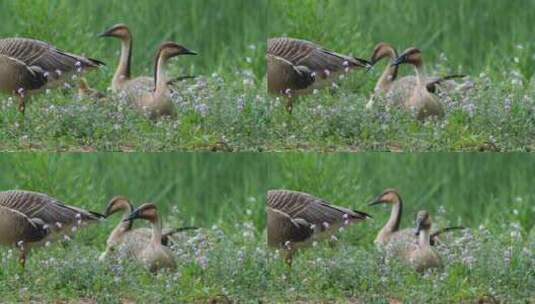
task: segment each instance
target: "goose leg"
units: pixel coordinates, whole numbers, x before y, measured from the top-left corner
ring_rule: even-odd
[[[25,112],[25,102],[24,95],[22,94],[18,94],[19,98],[19,110],[24,116]]]
[[[293,259],[293,252],[294,251],[290,250],[285,254],[285,261],[291,271]]]
[[[19,258],[19,262],[23,269],[25,268],[26,258],[26,252],[23,250],[21,250]]]
[[[293,101],[292,97],[288,97],[287,99],[286,108],[287,112],[291,115],[293,110]]]

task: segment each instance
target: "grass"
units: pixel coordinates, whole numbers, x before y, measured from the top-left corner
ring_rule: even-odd
[[[14,100],[7,97],[0,98],[0,150],[77,151],[175,151],[179,150],[270,151],[292,150],[335,151],[532,151],[535,147],[535,83],[533,79],[535,47],[530,30],[535,19],[535,2],[529,1],[507,3],[498,1],[435,1],[415,0],[402,2],[366,0],[359,1],[339,0],[325,1],[303,0],[231,0],[223,4],[215,0],[159,1],[159,8],[146,1],[36,1],[23,0],[1,3],[0,17],[6,21],[0,30],[0,35],[33,37],[51,42],[61,48],[99,58],[108,63],[106,69],[88,75],[91,84],[102,91],[106,91],[115,68],[119,49],[118,41],[96,39],[96,34],[113,24],[123,22],[130,25],[135,35],[134,75],[151,74],[152,60],[157,45],[164,40],[175,40],[198,52],[200,56],[175,59],[169,72],[173,75],[198,75],[197,79],[180,83],[174,98],[179,118],[152,122],[129,107],[116,95],[103,104],[77,99],[72,91],[55,91],[34,97],[24,119],[18,114]],[[284,35],[308,39],[340,52],[369,57],[376,43],[386,40],[401,49],[414,45],[423,49],[428,73],[437,74],[464,73],[475,83],[475,89],[468,93],[443,96],[447,116],[441,121],[416,122],[409,113],[387,108],[380,102],[375,110],[365,112],[364,107],[385,62],[367,73],[355,73],[340,82],[337,89],[324,90],[315,95],[300,98],[291,117],[285,112],[282,100],[266,95],[265,57],[266,37]],[[402,67],[402,75],[413,73],[409,68]]]
[[[111,264],[96,262],[108,234],[119,219],[115,218],[80,232],[72,241],[33,251],[25,273],[18,268],[15,251],[0,248],[0,295],[5,302],[32,301],[50,301],[114,303],[122,301],[153,302],[207,302],[211,300],[245,302],[319,302],[384,303],[393,299],[405,302],[469,303],[484,299],[510,303],[528,303],[535,301],[535,229],[532,186],[534,158],[527,154],[344,154],[328,155],[295,153],[273,154],[96,154],[5,154],[0,157],[0,184],[2,189],[16,188],[42,191],[75,205],[101,211],[112,196],[120,194],[129,196],[136,204],[147,201],[157,202],[168,226],[196,224],[202,228],[199,233],[190,234],[191,240],[178,245],[175,250],[180,265],[176,272],[151,275],[133,263]],[[266,248],[265,214],[264,209],[266,190],[284,188],[309,192],[340,205],[351,207],[371,213],[374,217],[373,221],[351,227],[340,233],[334,247],[324,242],[297,255],[291,274],[276,253]],[[374,236],[388,217],[388,210],[365,205],[386,187],[398,187],[406,203],[403,227],[409,227],[416,211],[425,208],[432,213],[437,226],[463,224],[470,228],[466,233],[456,233],[447,246],[438,248],[447,265],[443,270],[419,275],[395,261],[385,262],[372,244]]]

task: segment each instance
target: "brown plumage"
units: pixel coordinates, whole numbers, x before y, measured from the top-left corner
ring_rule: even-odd
[[[418,120],[422,120],[432,116],[439,117],[444,116],[444,110],[438,96],[434,94],[437,90],[437,86],[451,79],[466,77],[463,75],[453,75],[445,77],[435,78],[426,77],[424,71],[424,64],[421,50],[414,48],[409,48],[396,59],[392,64],[394,66],[398,66],[402,64],[409,64],[414,67],[416,74],[415,80],[416,84],[411,89],[410,95],[406,96],[401,96],[403,106],[408,109],[414,112]],[[394,85],[391,90],[394,95],[399,93]],[[398,90],[406,90],[405,86]]]
[[[148,90],[154,87],[154,81],[153,77],[143,76],[133,78],[131,71],[133,47],[133,36],[128,26],[124,24],[117,24],[99,35],[101,37],[110,37],[119,39],[121,42],[121,53],[116,71],[112,79],[111,86],[112,92],[117,93],[124,91],[129,91],[137,89]]]
[[[268,40],[267,60],[268,68],[268,89],[269,93],[283,95],[289,98],[287,107],[290,112],[292,108],[292,97],[310,93],[313,89],[325,87],[337,79],[340,74],[346,73],[356,69],[367,69],[371,67],[370,63],[366,60],[333,52],[311,42],[303,40],[290,38],[272,38]]]
[[[268,89],[270,94],[281,94],[287,97],[287,101],[286,108],[289,113],[291,113],[293,109],[293,100],[294,96],[305,92],[308,87],[309,87],[315,82],[316,78],[315,74],[305,66],[295,66],[285,59],[280,57],[268,54],[266,57],[268,70]]]
[[[391,254],[412,267],[418,272],[422,272],[428,269],[442,267],[442,261],[440,256],[431,245],[430,239],[431,235],[430,232],[432,224],[431,217],[427,211],[423,210],[418,212],[416,220],[416,227],[414,235],[417,237],[417,242],[398,240],[389,244],[388,249],[389,254]]]
[[[139,239],[127,238],[121,249],[122,254],[139,262],[146,266],[151,272],[155,272],[161,269],[172,269],[176,268],[176,264],[175,257],[171,249],[162,244],[162,225],[156,205],[149,203],[142,205],[131,213],[131,215],[123,221],[131,221],[138,218],[140,219],[144,219],[150,222],[152,227],[150,239]]]
[[[164,116],[173,116],[175,113],[175,107],[170,96],[171,91],[168,86],[169,80],[166,74],[167,64],[171,58],[182,55],[196,55],[198,54],[180,45],[173,42],[164,42],[159,47],[154,64],[154,76],[152,89],[147,90],[147,87],[137,87],[131,88],[129,84],[125,90],[128,100],[139,110],[148,115],[149,118],[154,119]]]
[[[50,197],[45,194],[27,191],[14,190],[8,191],[0,192],[0,244],[8,246],[15,246],[19,248],[21,252],[21,262],[24,266],[26,255],[30,247],[38,246],[51,239],[60,233],[68,234],[72,232],[74,227],[98,221],[104,217],[100,214],[75,207],[66,205],[54,198]]]
[[[134,210],[134,207],[128,199],[128,198],[121,196],[116,196],[110,200],[104,214],[107,218],[112,215],[119,212],[123,212],[123,216],[122,219],[110,234],[106,242],[107,246],[105,251],[100,256],[99,260],[104,260],[117,251],[121,251],[121,247],[128,243],[138,243],[143,244],[148,242],[151,238],[152,230],[144,227],[133,229],[134,219],[128,219]],[[182,227],[170,229],[168,228],[162,230],[161,244],[168,247],[171,243],[173,235],[180,232],[197,229],[197,227]]]
[[[386,189],[371,202],[370,205],[387,204],[392,205],[391,214],[389,219],[382,229],[379,232],[375,240],[375,244],[379,247],[383,247],[392,242],[402,241],[405,242],[415,242],[417,239],[414,234],[415,230],[412,228],[400,229],[400,227],[403,211],[403,201],[398,191],[394,189]],[[439,236],[443,233],[455,230],[465,229],[461,226],[456,226],[452,227],[447,227],[434,232],[430,236],[430,242],[432,246],[439,241]]]
[[[66,80],[69,75],[73,73],[80,73],[86,70],[92,69],[100,67],[104,64],[100,61],[68,53],[58,49],[47,43],[37,40],[22,38],[7,38],[5,39],[0,39],[0,91],[6,94],[10,94],[19,96],[19,109],[23,114],[25,110],[25,96],[29,94],[33,94],[45,88],[57,85],[59,81]]]
[[[403,55],[398,56],[395,48],[391,45],[387,43],[379,43],[375,49],[371,60],[373,64],[377,63],[383,59],[390,59],[390,63],[386,66],[385,70],[379,79],[375,87],[374,92],[366,106],[368,109],[372,108],[377,98],[386,98],[389,102],[389,104],[402,106],[408,109],[416,110],[418,119],[426,118],[426,113],[419,113],[416,106],[420,103],[432,108],[433,115],[440,116],[441,110],[441,106],[438,102],[438,97],[432,95],[438,91],[452,92],[460,86],[450,79],[466,77],[463,75],[451,75],[443,77],[430,77],[422,75],[423,69],[417,68],[418,71],[417,76],[407,76],[400,78],[398,76],[399,65],[404,61],[398,61]],[[431,94],[431,97],[423,93],[417,98],[415,93],[419,87]],[[416,64],[423,65],[421,58]]]
[[[379,79],[376,85],[374,90],[374,94],[383,94],[387,92],[391,89],[392,85],[397,78],[399,66],[395,65],[388,64],[383,73]],[[397,50],[391,45],[387,43],[379,43],[375,48],[371,60],[372,64],[376,65],[375,64],[385,58],[390,59],[392,64],[398,56]]]
[[[291,264],[293,253],[299,248],[309,245],[313,240],[325,238],[335,233],[340,227],[365,220],[370,217],[368,214],[358,211],[332,205],[328,202],[306,193],[284,190],[273,190],[268,192],[267,197],[268,237],[268,246],[281,249],[286,253],[286,261]]]

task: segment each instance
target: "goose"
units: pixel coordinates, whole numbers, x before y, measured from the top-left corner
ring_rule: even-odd
[[[388,64],[385,69],[383,73],[377,82],[374,91],[374,95],[380,94],[384,94],[390,91],[394,82],[397,79],[399,66],[395,65]],[[375,48],[370,62],[374,65],[378,62],[385,58],[389,58],[393,62],[398,56],[397,50],[391,45],[383,42],[378,44]]]
[[[404,64],[409,64],[413,65],[416,74],[415,79],[416,84],[411,88],[411,92],[407,97],[402,94],[402,103],[404,107],[416,113],[416,118],[419,120],[423,120],[429,117],[444,117],[444,110],[438,96],[435,94],[437,90],[437,86],[446,81],[456,78],[462,78],[466,75],[451,75],[446,77],[431,79],[426,76],[424,70],[424,64],[421,50],[417,48],[411,47],[397,57],[391,65],[395,67]],[[399,91],[407,90],[404,83],[399,83],[402,85],[402,89],[392,87],[391,92],[398,95]]]
[[[363,221],[371,217],[366,213],[333,205],[326,201],[315,197],[307,193],[285,190],[270,190],[267,195],[267,215],[268,237],[268,246],[282,250],[286,263],[291,266],[294,253],[300,248],[309,246],[313,241],[323,239],[332,235],[340,228],[344,226]]]
[[[341,74],[350,72],[352,70],[367,69],[371,68],[371,64],[366,60],[333,52],[309,41],[291,38],[272,38],[268,40],[267,58],[268,70],[268,93],[276,95],[282,95],[288,97],[287,109],[291,114],[293,96],[300,95],[309,94],[315,89],[319,89],[329,85]]]
[[[391,214],[389,219],[382,229],[379,232],[375,240],[375,244],[379,247],[384,247],[389,243],[395,241],[402,240],[406,241],[415,240],[413,228],[400,230],[400,226],[403,208],[403,201],[398,191],[394,189],[386,189],[369,204],[371,206],[381,204],[388,204],[392,205]],[[431,234],[430,239],[431,244],[433,245],[439,241],[439,236],[443,233],[455,230],[465,229],[465,227],[459,226],[454,226],[448,227],[436,231]]]
[[[25,266],[27,254],[31,248],[41,246],[57,238],[59,234],[70,234],[82,226],[99,221],[105,217],[98,213],[67,205],[60,201],[45,194],[35,192],[19,190],[12,190],[0,192],[0,245],[16,247],[20,250],[20,262],[23,268]]]
[[[121,42],[121,53],[116,71],[112,79],[111,86],[112,92],[119,93],[126,90],[127,91],[138,89],[150,90],[154,88],[154,78],[147,76],[140,76],[133,78],[131,72],[133,45],[133,36],[128,26],[124,24],[117,24],[104,31],[103,33],[99,34],[99,37],[118,38]],[[195,76],[182,76],[168,81],[168,85],[172,85],[183,80],[195,78]]]
[[[125,222],[133,221],[135,219],[145,219],[151,223],[151,238],[142,243],[135,239],[128,239],[123,248],[126,255],[133,258],[147,267],[150,272],[156,272],[162,269],[176,269],[176,262],[173,253],[170,248],[162,244],[162,224],[159,217],[156,205],[152,203],[146,203],[134,210],[129,217],[123,220]]]
[[[78,96],[80,99],[84,99],[101,100],[107,97],[105,94],[97,90],[90,87],[87,81],[83,76],[79,80]]]
[[[402,104],[403,99],[410,97],[411,89],[416,83],[414,76],[409,76],[398,79],[399,65],[391,65],[389,62],[376,84],[372,95],[366,106],[366,109],[371,109],[375,103],[376,99],[380,97],[384,97],[388,96],[391,100],[393,104]],[[398,53],[396,49],[390,44],[382,42],[378,44],[375,48],[371,58],[371,61],[373,65],[386,58],[390,59],[392,64],[397,59]]]
[[[419,238],[417,243],[411,242],[407,242],[395,244],[398,248],[393,248],[394,252],[399,252],[399,257],[404,262],[414,268],[418,272],[423,272],[428,269],[433,268],[438,268],[442,267],[442,261],[440,256],[431,245],[430,240],[430,232],[432,223],[430,214],[424,210],[418,212],[416,220],[416,231],[415,235]]]
[[[156,55],[154,67],[154,77],[152,89],[148,90],[141,88],[137,88],[128,91],[128,99],[137,109],[147,114],[150,119],[155,119],[162,116],[173,116],[175,113],[175,108],[170,96],[171,92],[169,86],[170,80],[167,78],[166,71],[168,60],[174,57],[182,55],[196,55],[198,54],[180,45],[173,42],[163,42],[160,46]]]
[[[101,61],[65,52],[45,42],[37,40],[25,38],[6,38],[0,40],[0,92],[11,95],[19,96],[19,111],[24,115],[26,106],[25,102],[26,96],[35,94],[43,90],[58,85],[62,80],[67,80],[69,75],[99,68],[105,64]]]
[[[371,109],[378,97],[387,98],[392,105],[402,105],[411,98],[414,89],[418,83],[417,76],[407,76],[400,78],[398,77],[399,65],[395,63],[399,56],[397,50],[390,44],[381,41],[375,48],[371,60],[372,64],[374,65],[383,59],[390,59],[390,63],[386,67],[383,73],[377,82],[372,95],[366,106],[367,109]],[[443,91],[450,92],[460,87],[455,81],[451,80],[452,79],[465,77],[465,75],[451,75],[443,77],[425,77],[425,84],[429,92],[434,93],[438,90]]]
[[[131,71],[133,46],[133,38],[130,30],[128,26],[124,24],[117,24],[104,31],[103,33],[99,34],[99,37],[107,37],[116,38],[121,41],[121,52],[118,65],[115,73],[112,79],[111,86],[112,92],[119,93],[124,90],[135,88],[145,88],[149,89],[154,87],[154,78],[146,76],[140,76],[132,79]]]
[[[316,79],[316,75],[306,66],[295,66],[283,58],[269,54],[265,57],[267,58],[268,72],[268,82],[269,92],[272,94],[278,94],[284,92],[287,98],[286,109],[290,114],[293,109],[293,100],[291,92],[301,92],[314,83]]]
[[[123,196],[116,196],[110,200],[105,211],[104,215],[106,218],[118,212],[123,212],[123,218],[110,234],[106,243],[107,246],[105,251],[100,256],[99,260],[103,261],[108,257],[113,255],[111,254],[120,249],[120,247],[126,243],[130,242],[145,243],[151,239],[152,230],[146,227],[133,229],[134,220],[127,220],[134,210],[134,207],[129,200],[129,199]],[[184,227],[171,229],[167,228],[163,230],[161,239],[162,245],[169,246],[171,242],[171,238],[174,234],[188,230],[194,230],[199,228],[188,226]]]

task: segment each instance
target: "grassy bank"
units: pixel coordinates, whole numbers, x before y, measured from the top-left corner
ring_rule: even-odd
[[[195,225],[203,227],[199,233],[188,234],[192,239],[174,248],[180,265],[177,271],[153,276],[131,263],[113,265],[97,263],[96,259],[103,249],[107,235],[120,219],[114,218],[83,231],[68,243],[34,251],[24,273],[18,268],[15,251],[1,248],[0,293],[5,301],[31,300],[44,301],[54,300],[112,302],[122,300],[174,302],[202,302],[214,299],[253,302],[260,298],[267,302],[318,301],[381,303],[391,299],[421,303],[434,299],[439,302],[471,302],[485,298],[508,302],[533,301],[535,261],[534,198],[531,188],[533,158],[528,155],[427,154],[401,155],[376,154],[338,155],[293,154],[181,154],[3,155],[0,159],[0,184],[2,189],[18,188],[42,191],[75,205],[101,211],[111,196],[120,194],[129,196],[137,204],[147,201],[157,202],[168,226]],[[334,247],[325,242],[296,256],[293,271],[289,274],[284,263],[276,253],[266,248],[264,198],[266,191],[275,188],[285,188],[309,192],[338,204],[369,212],[375,217],[373,221],[348,228],[339,234]],[[441,271],[418,275],[395,261],[385,262],[371,242],[390,213],[387,209],[366,206],[367,202],[386,187],[398,187],[406,204],[402,227],[411,227],[416,210],[426,209],[433,213],[436,227],[463,224],[471,229],[454,235],[448,245],[438,248],[447,266]]]

